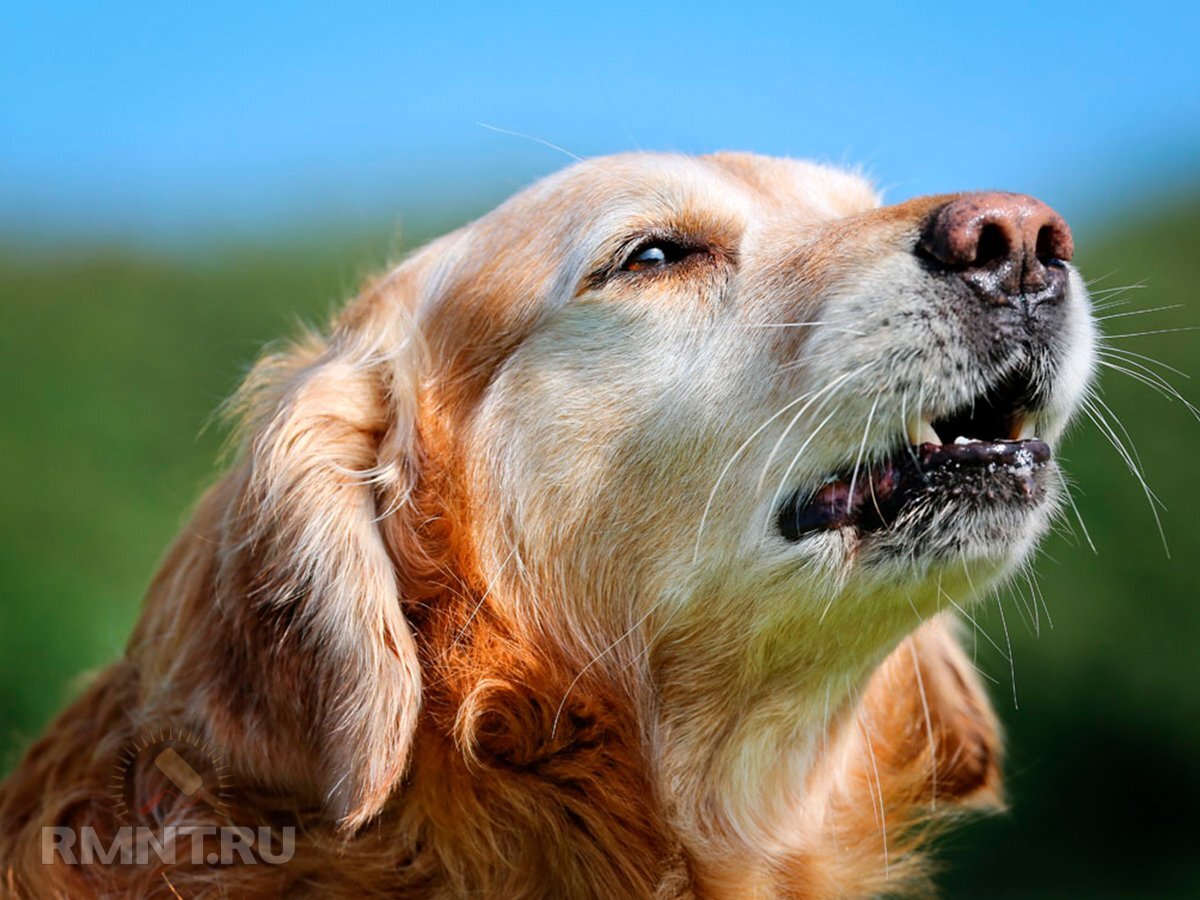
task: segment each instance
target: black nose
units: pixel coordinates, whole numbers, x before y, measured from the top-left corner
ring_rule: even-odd
[[[926,222],[919,244],[920,249],[943,267],[958,274],[979,296],[995,306],[1022,305],[1031,310],[1046,302],[1059,302],[1065,296],[1067,277],[1062,262],[1069,260],[1073,253],[1072,235],[1064,220],[1049,206],[1028,195],[997,192],[964,194],[935,211]]]

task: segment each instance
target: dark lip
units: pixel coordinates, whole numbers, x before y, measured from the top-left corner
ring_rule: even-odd
[[[975,441],[963,444],[924,444],[906,447],[891,456],[857,472],[843,472],[814,492],[793,495],[779,508],[779,529],[785,538],[794,542],[818,532],[853,526],[863,533],[889,528],[916,500],[926,498],[947,500],[954,497],[994,503],[1030,501],[1038,495],[1038,472],[1053,458],[1050,446],[1039,439]]]
[[[963,444],[941,444],[925,443],[916,448],[919,462],[923,468],[928,469],[945,465],[978,465],[993,464],[1016,467],[1042,464],[1051,460],[1052,454],[1049,445],[1038,439],[1015,440],[976,441]]]

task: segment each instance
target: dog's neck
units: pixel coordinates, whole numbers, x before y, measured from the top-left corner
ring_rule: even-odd
[[[461,590],[443,600],[460,615],[412,614],[426,652],[423,726],[408,783],[395,800],[413,812],[412,803],[435,824],[448,815],[481,823],[476,831],[460,830],[466,870],[477,868],[489,878],[504,861],[473,855],[495,846],[491,823],[504,823],[504,853],[536,860],[569,834],[578,877],[593,885],[601,878],[652,889],[662,877],[683,878],[701,887],[704,896],[736,896],[755,884],[766,889],[780,881],[776,858],[801,858],[807,851],[806,817],[820,819],[807,800],[829,806],[839,771],[817,785],[813,773],[835,756],[849,760],[848,743],[862,725],[853,716],[876,660],[858,661],[835,674],[815,674],[815,660],[796,661],[734,684],[729,677],[728,660],[712,660],[714,671],[676,690],[648,690],[645,670],[635,675],[628,663],[569,658],[549,642],[532,641],[504,622],[502,598],[464,595]],[[671,684],[669,654],[645,661]],[[567,879],[573,862],[554,863]],[[700,671],[693,656],[685,666],[693,674]]]
[[[660,690],[658,757],[662,780],[673,793],[673,824],[693,851],[697,878],[713,896],[736,896],[757,887],[767,896],[795,878],[778,871],[779,859],[813,858],[815,834],[820,844],[837,828],[832,811],[843,788],[842,775],[860,759],[865,695],[874,673],[904,635],[902,627],[865,634],[862,625],[821,618],[820,609],[807,616],[799,608],[794,620],[754,633],[748,618],[731,620],[715,631],[726,638],[707,644],[715,652],[703,659],[692,648],[683,659],[669,642],[655,649],[655,674]],[[839,639],[825,646],[814,637],[823,635]],[[862,796],[861,802],[873,809],[876,800]],[[739,648],[745,657],[734,657],[732,648]]]

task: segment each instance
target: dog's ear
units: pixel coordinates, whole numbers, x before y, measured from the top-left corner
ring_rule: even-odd
[[[164,709],[208,733],[237,774],[264,788],[319,804],[348,831],[376,815],[405,771],[416,724],[422,686],[417,649],[402,610],[399,575],[418,542],[406,537],[409,498],[418,470],[416,415],[420,343],[394,285],[371,290],[348,308],[328,336],[261,360],[234,401],[244,432],[238,464],[208,495],[156,578],[130,652],[142,669],[148,720]]]

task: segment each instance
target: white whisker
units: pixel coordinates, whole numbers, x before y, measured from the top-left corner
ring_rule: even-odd
[[[1012,651],[1012,645],[1001,598],[998,591],[995,594],[996,603],[999,611],[1008,649],[1008,659],[1010,666],[1010,672],[1014,709],[1019,709],[1019,704],[1015,671],[1015,660]]]
[[[563,154],[577,162],[584,162],[583,158],[556,144],[532,135],[492,125],[482,122],[475,122],[477,126],[499,133],[528,140]]]
[[[759,425],[733,453],[720,472],[709,495],[698,526],[694,552],[693,563],[697,561],[699,557],[700,543],[709,512],[718,490],[725,477],[735,462],[750,445],[754,439],[789,409],[802,402],[810,396],[811,391],[790,401]]]
[[[1172,328],[1139,332],[1134,333],[1112,334],[1108,334],[1104,336],[1105,340],[1109,340],[1141,337],[1146,336],[1167,334],[1200,330],[1200,326],[1183,326]]]
[[[864,332],[827,322],[793,322],[789,323],[751,323],[741,326],[747,328],[803,328],[820,326],[832,331],[859,336],[865,336],[867,332]]]
[[[1096,547],[1092,539],[1074,498],[1070,484],[1065,484],[1064,489],[1068,502],[1072,509],[1083,533],[1084,537],[1092,551],[1094,555],[1099,555]]]
[[[1101,345],[1098,350],[1105,355],[1111,354],[1119,358],[1134,358],[1162,368],[1174,374],[1190,380],[1191,376],[1187,373],[1153,357],[1123,348]]]
[[[969,614],[966,609],[954,600],[942,587],[939,579],[937,589],[940,596],[945,598],[962,616],[968,620],[980,635],[1007,661],[1011,662],[1011,658],[979,623],[977,619]]]
[[[884,797],[877,759],[871,739],[869,725],[864,719],[865,713],[861,699],[855,691],[856,719],[860,732],[865,741],[873,772],[875,789],[872,790],[870,776],[868,780],[868,789],[872,794],[874,807],[877,797],[877,821],[880,827],[883,849],[885,880],[890,877],[890,868],[886,821],[886,810],[884,804]]]
[[[936,810],[937,796],[937,744],[934,732],[928,699],[921,671],[920,663],[914,642],[910,639],[908,643],[914,672],[922,707],[930,753],[931,787],[931,807]]]
[[[877,394],[872,404],[865,424],[862,438],[849,485],[847,497],[847,514],[851,511],[850,504],[852,504],[859,468],[862,461],[869,435],[869,430],[881,396]]]
[[[764,464],[756,486],[756,495],[762,491],[767,472],[776,455],[792,429],[799,420],[818,398],[857,376],[875,364],[867,363],[857,369],[839,376],[811,397],[797,412],[789,422],[780,436],[773,446]],[[818,412],[824,405],[824,401],[818,408]]]
[[[767,509],[767,517],[765,528],[769,529],[773,512],[779,505],[788,480],[794,468],[798,463],[806,449],[821,432],[827,424],[843,407],[839,405],[832,410],[816,427],[793,456],[791,461],[782,476],[778,486]]]
[[[1139,310],[1135,310],[1095,317],[1095,321],[1105,321],[1113,319],[1143,315],[1176,309],[1183,308],[1183,304],[1174,304],[1170,305]]]
[[[1100,412],[1094,407],[1089,399],[1085,399],[1080,407],[1109,441],[1137,480],[1147,498],[1166,554],[1169,558],[1170,554],[1159,512],[1159,507],[1166,508],[1150,487],[1134,458],[1124,446],[1115,431]]]
[[[1178,390],[1155,371],[1133,360],[1108,356],[1108,351],[1101,350],[1098,361],[1100,365],[1123,374],[1140,383],[1145,385],[1169,400],[1180,402],[1193,416],[1200,420],[1200,410],[1183,396]],[[1121,359],[1119,363],[1113,359]]]
[[[493,578],[489,583],[485,591],[474,607],[453,641],[451,646],[456,646],[463,637],[490,594],[505,568],[516,552],[515,546],[513,547],[506,558],[502,561]]]

